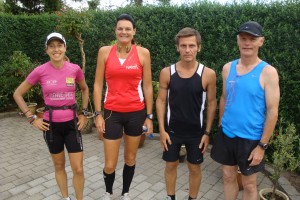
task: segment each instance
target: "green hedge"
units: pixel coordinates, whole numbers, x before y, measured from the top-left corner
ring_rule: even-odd
[[[92,22],[93,26],[91,30],[83,33],[84,45],[87,61],[86,78],[92,93],[97,54],[99,47],[110,44],[115,39],[114,30],[115,20],[118,15],[125,12],[130,14],[135,18],[137,25],[137,32],[136,39],[137,43],[149,49],[151,53],[153,75],[153,79],[157,81],[161,69],[177,61],[179,56],[176,51],[174,38],[177,32],[184,27],[190,26],[200,31],[203,39],[202,50],[198,57],[201,62],[215,70],[217,74],[217,96],[220,97],[221,89],[221,74],[222,66],[227,62],[239,57],[235,33],[241,23],[250,20],[258,21],[264,27],[265,43],[260,52],[260,57],[278,69],[280,77],[281,98],[280,105],[280,117],[284,117],[287,121],[294,122],[299,130],[300,126],[300,86],[299,82],[300,78],[299,68],[300,58],[300,0],[295,0],[283,2],[276,2],[268,4],[260,3],[250,3],[223,5],[216,3],[203,2],[187,6],[171,6],[161,7],[157,6],[135,7],[126,7],[111,11],[101,11],[93,12],[94,18]],[[7,14],[0,14],[0,68],[7,61],[14,51],[22,51],[34,61],[45,62],[48,58],[44,51],[44,42],[46,35],[55,30],[57,15],[46,14],[33,16],[14,16]],[[68,47],[67,54],[74,63],[82,64],[78,44],[75,39],[68,37],[67,42]]]

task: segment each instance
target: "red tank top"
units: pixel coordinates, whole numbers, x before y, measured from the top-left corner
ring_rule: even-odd
[[[132,112],[141,110],[145,108],[144,102],[144,98],[141,85],[142,83],[142,79],[143,69],[139,59],[136,46],[132,44],[132,48],[124,63],[122,65],[117,57],[116,50],[116,44],[111,49],[105,64],[105,71],[106,87],[107,85],[104,101],[104,108],[110,110],[120,112]]]

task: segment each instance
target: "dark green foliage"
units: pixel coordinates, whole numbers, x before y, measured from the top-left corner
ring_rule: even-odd
[[[176,50],[174,37],[179,30],[188,26],[199,30],[202,36],[202,48],[198,58],[201,62],[215,70],[217,74],[217,97],[220,97],[222,84],[221,77],[221,71],[224,64],[239,57],[235,34],[240,24],[250,20],[257,20],[264,27],[265,43],[260,52],[260,57],[278,69],[280,80],[281,95],[280,108],[280,116],[295,124],[298,131],[300,127],[300,86],[299,82],[300,78],[299,68],[300,58],[300,0],[292,0],[284,2],[275,2],[270,4],[245,2],[241,4],[222,5],[215,3],[205,2],[177,7],[171,6],[144,6],[140,7],[130,6],[111,11],[93,11],[92,29],[83,32],[84,47],[86,55],[86,80],[92,93],[98,51],[100,46],[109,45],[115,38],[114,29],[116,18],[123,13],[130,13],[136,21],[137,31],[135,39],[138,44],[150,50],[153,75],[153,80],[158,81],[160,70],[164,67],[176,62],[179,56]],[[0,68],[3,64],[11,56],[13,51],[23,51],[34,61],[44,62],[48,60],[48,56],[44,52],[44,44],[45,38],[50,32],[55,31],[57,16],[45,14],[37,16],[14,16],[6,14],[0,14]],[[71,37],[67,37],[67,54],[73,62],[81,65],[81,59],[79,47],[77,41]]]
[[[10,13],[17,15],[22,13],[33,14],[38,14],[44,12],[52,12],[60,10],[62,8],[63,2],[62,0],[6,0],[6,3],[4,4],[5,12]],[[22,4],[22,6],[19,5]]]
[[[29,57],[25,54],[20,51],[15,51],[8,61],[4,63],[2,67],[0,69],[0,82],[3,87],[0,88],[0,104],[1,102],[0,111],[5,110],[5,107],[11,107],[13,100],[12,96],[14,92],[14,91],[17,87],[19,85],[24,81],[27,76],[34,68],[37,64],[38,63],[33,63]],[[27,98],[24,100],[30,102],[30,99],[33,99],[34,97],[39,95],[40,91],[38,87],[31,89],[31,91],[27,93]]]

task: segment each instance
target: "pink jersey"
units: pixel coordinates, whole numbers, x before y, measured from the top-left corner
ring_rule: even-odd
[[[84,78],[83,73],[81,69],[78,65],[67,62],[66,61],[61,69],[57,69],[52,66],[51,62],[47,62],[37,67],[30,73],[26,79],[27,82],[33,85],[40,83],[42,89],[44,100],[46,105],[55,107],[73,105],[76,101],[76,83]],[[68,121],[73,119],[73,111],[69,109],[70,110],[53,110],[52,121],[55,122],[63,122]],[[49,111],[44,112],[44,119],[49,121]]]
[[[144,102],[144,98],[141,85],[142,82],[143,68],[139,60],[137,49],[135,45],[132,45],[131,51],[122,66],[116,54],[116,44],[111,49],[111,50],[105,64],[105,74],[106,84],[107,88],[104,101],[104,108],[110,110],[120,112],[132,112],[141,110],[145,108]]]

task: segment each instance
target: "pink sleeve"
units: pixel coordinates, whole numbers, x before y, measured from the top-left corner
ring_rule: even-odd
[[[40,80],[40,69],[41,68],[37,67],[27,76],[26,81],[28,82],[32,85],[33,85],[37,84]]]
[[[80,81],[84,79],[84,75],[82,70],[77,64],[78,68],[76,75],[76,81]]]

